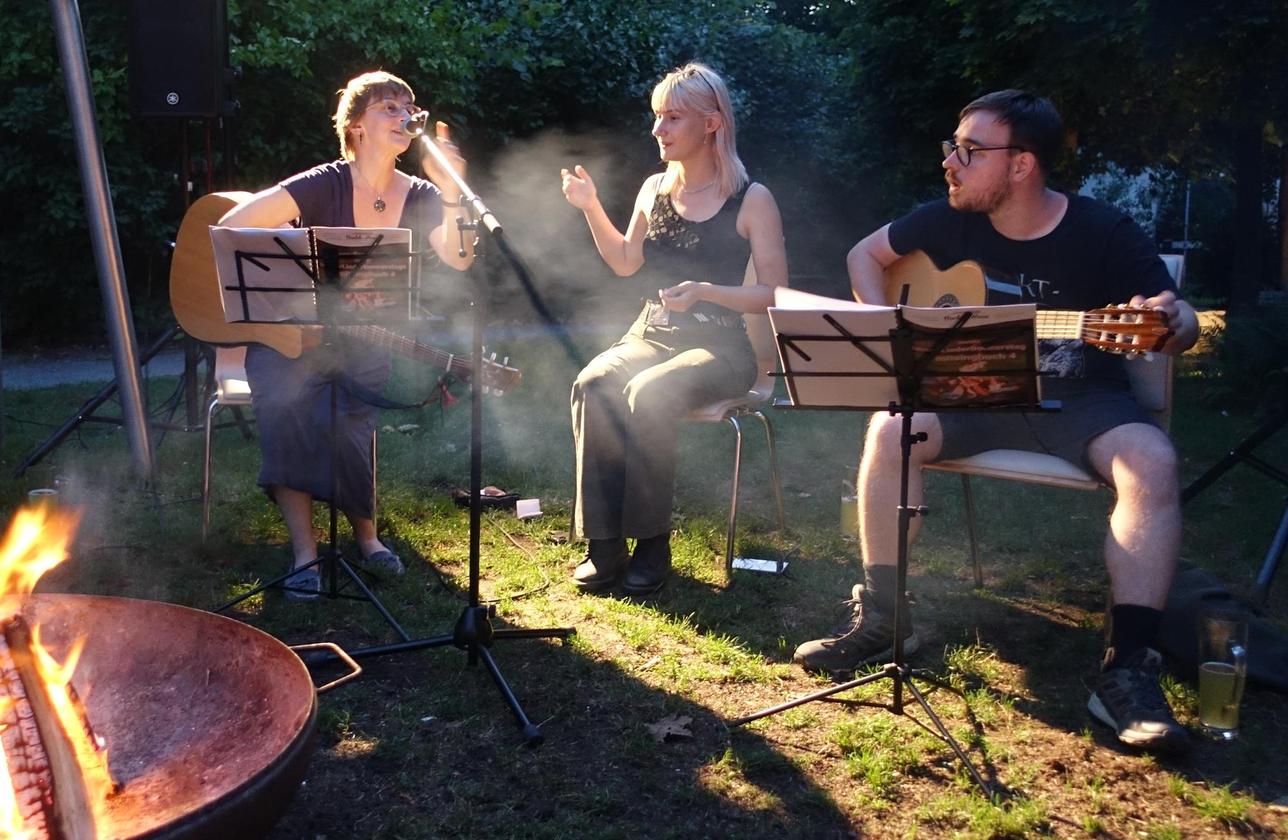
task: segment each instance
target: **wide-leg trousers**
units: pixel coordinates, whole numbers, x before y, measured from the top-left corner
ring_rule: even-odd
[[[670,531],[677,453],[678,424],[693,408],[745,394],[757,378],[756,359],[744,329],[709,325],[650,326],[644,313],[619,341],[590,361],[575,380],[570,398],[576,461],[576,528],[586,539],[648,538]]]

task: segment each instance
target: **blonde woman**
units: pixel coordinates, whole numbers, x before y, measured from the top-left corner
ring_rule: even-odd
[[[389,370],[387,353],[352,343],[345,346],[336,370],[316,348],[293,360],[259,344],[248,348],[246,363],[260,435],[262,462],[259,483],[280,508],[292,542],[292,568],[301,570],[286,580],[288,598],[315,599],[321,587],[317,566],[302,569],[318,557],[312,525],[312,501],[331,499],[332,465],[330,386],[333,373],[338,383],[336,504],[350,522],[361,553],[358,563],[376,574],[403,574],[402,561],[379,540],[373,519],[371,441],[378,410],[360,397],[383,390]],[[342,91],[333,121],[342,158],[304,171],[256,195],[224,216],[221,225],[271,228],[296,221],[303,226],[401,227],[412,229],[418,250],[428,242],[443,262],[463,271],[473,260],[466,241],[467,256],[460,256],[460,240],[452,216],[442,209],[459,201],[459,193],[450,177],[426,154],[423,167],[428,180],[410,176],[396,169],[397,158],[408,150],[413,138],[403,130],[403,121],[419,112],[410,86],[397,76],[382,71],[365,73],[350,80]],[[465,165],[440,122],[436,138],[454,169],[463,174]]]
[[[706,65],[690,63],[666,75],[652,91],[653,133],[665,171],[647,178],[641,187],[624,234],[609,219],[599,199],[593,178],[581,165],[561,171],[564,197],[584,214],[601,257],[619,277],[636,276],[645,302],[637,320],[618,342],[593,359],[575,379],[571,400],[576,462],[576,528],[589,540],[586,557],[573,573],[574,583],[585,591],[600,591],[620,584],[628,595],[652,594],[665,583],[671,563],[669,542],[679,420],[695,406],[744,394],[757,377],[755,357],[740,314],[763,312],[773,299],[772,287],[786,284],[788,270],[779,211],[769,189],[750,180],[736,150],[734,117],[727,88],[719,75]],[[749,255],[755,266],[757,284],[742,285]]]

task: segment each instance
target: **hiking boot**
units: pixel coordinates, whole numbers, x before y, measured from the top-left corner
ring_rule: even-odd
[[[1160,653],[1150,648],[1141,648],[1119,666],[1102,670],[1095,689],[1088,702],[1088,709],[1094,718],[1115,730],[1119,741],[1130,746],[1158,752],[1182,752],[1190,747],[1187,732],[1173,717],[1158,683],[1162,659]]]
[[[604,590],[614,585],[623,573],[629,560],[626,541],[623,537],[613,539],[589,539],[585,558],[573,571],[573,582],[580,590],[592,592]]]
[[[826,673],[834,677],[851,673],[862,665],[890,661],[893,657],[894,636],[893,613],[878,608],[872,593],[860,584],[853,587],[852,598],[844,602],[846,614],[830,637],[802,643],[795,651],[794,661],[808,671]],[[909,622],[905,628],[903,654],[911,654],[917,650],[920,643]]]
[[[632,595],[649,595],[661,588],[669,574],[672,560],[669,542],[670,533],[666,533],[655,537],[637,540],[635,550],[630,560],[623,586],[623,591]]]

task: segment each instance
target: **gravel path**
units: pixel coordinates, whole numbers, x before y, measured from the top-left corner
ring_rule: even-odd
[[[59,350],[34,354],[30,353],[6,352],[0,358],[0,371],[3,377],[3,385],[6,390],[30,390],[66,384],[102,385],[112,381],[114,377],[114,367],[110,351],[106,348],[95,349]],[[148,376],[162,376],[177,375],[183,371],[183,351],[177,348],[157,353],[145,368]]]

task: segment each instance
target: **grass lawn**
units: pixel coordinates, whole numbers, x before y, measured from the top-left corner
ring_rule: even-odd
[[[318,742],[309,774],[272,838],[607,837],[1264,837],[1288,834],[1288,698],[1252,687],[1246,695],[1240,740],[1218,744],[1197,734],[1195,687],[1174,677],[1166,688],[1181,721],[1195,728],[1196,749],[1186,759],[1158,760],[1121,749],[1084,711],[1099,656],[1106,576],[1099,556],[1110,496],[983,481],[976,483],[987,587],[973,590],[956,477],[929,475],[927,517],[912,562],[913,617],[924,644],[913,659],[963,692],[932,691],[931,703],[983,773],[1012,792],[1000,805],[979,796],[947,749],[914,720],[861,704],[890,698],[887,681],[732,730],[725,721],[827,685],[790,664],[795,644],[826,633],[858,573],[855,542],[839,531],[840,500],[858,462],[862,416],[829,412],[775,412],[789,531],[775,531],[762,439],[747,434],[739,538],[742,554],[790,560],[786,576],[721,575],[732,437],[727,427],[685,426],[677,498],[674,577],[656,597],[640,600],[580,595],[568,580],[582,547],[566,543],[572,467],[567,395],[575,365],[554,341],[530,339],[501,346],[525,372],[519,388],[487,403],[485,482],[541,499],[544,516],[530,521],[489,512],[481,533],[482,596],[497,607],[498,627],[576,627],[571,641],[507,640],[492,648],[501,669],[547,741],[528,750],[487,673],[451,647],[368,660],[363,677],[319,698]],[[4,476],[0,492],[6,518],[32,487],[59,485],[86,510],[73,554],[39,589],[156,599],[207,608],[283,571],[289,557],[277,512],[253,486],[259,450],[231,428],[217,432],[212,539],[200,541],[201,435],[169,432],[157,452],[153,487],[134,486],[120,430],[90,423],[19,480],[8,477],[16,463],[93,392],[88,386],[5,394]],[[449,633],[467,595],[468,513],[452,504],[451,490],[468,484],[468,409],[464,402],[445,411],[386,412],[380,440],[380,530],[410,566],[404,579],[376,586],[378,595],[415,638]],[[1242,465],[1187,505],[1183,556],[1246,594],[1285,507],[1285,487]],[[394,640],[372,608],[346,599],[298,605],[270,592],[249,600],[237,616],[289,643],[328,640],[355,647]],[[1188,482],[1255,427],[1256,417],[1225,413],[1201,402],[1210,374],[1191,363],[1178,376],[1173,427]],[[1271,463],[1288,463],[1288,439],[1272,439],[1259,453]],[[428,374],[401,366],[398,390],[410,397]],[[1267,614],[1283,619],[1288,580],[1280,576]],[[684,733],[659,741],[649,727],[660,722],[678,724]],[[174,385],[164,379],[150,384],[158,403]]]

